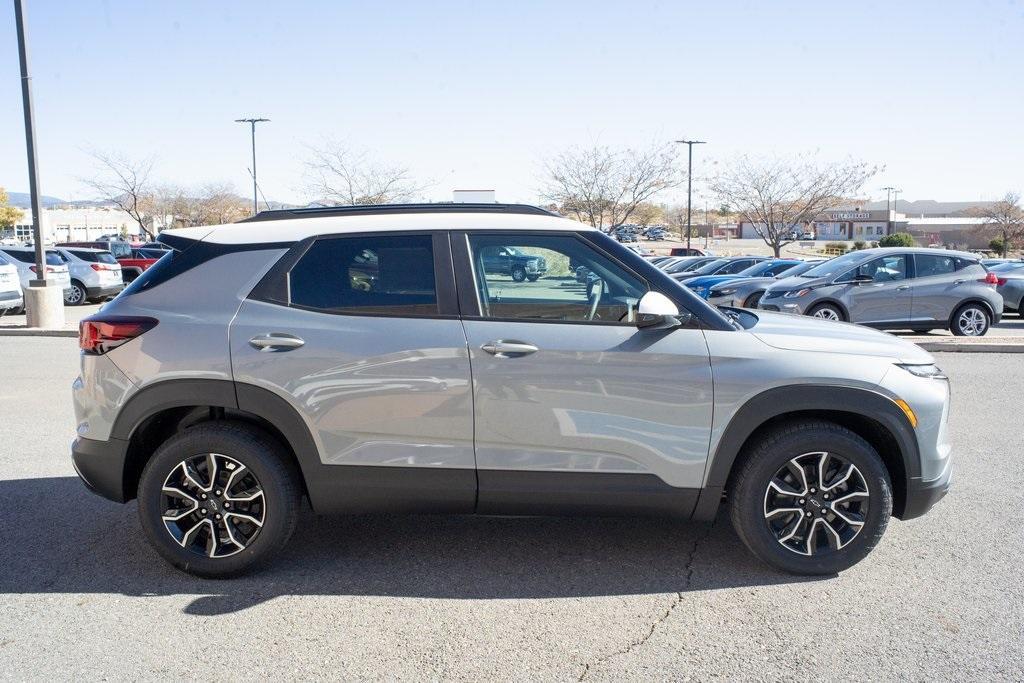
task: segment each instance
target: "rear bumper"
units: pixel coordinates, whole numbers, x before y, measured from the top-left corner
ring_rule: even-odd
[[[77,437],[71,445],[72,461],[76,472],[89,490],[107,499],[121,503],[127,500],[124,489],[124,477],[127,442],[117,439],[102,441]]]
[[[121,282],[113,283],[105,286],[87,287],[87,296],[90,298],[99,298],[113,296],[121,292],[125,288],[125,284],[122,280]]]
[[[23,304],[23,297],[20,291],[13,291],[9,292],[0,292],[0,309],[4,309],[21,307]]]
[[[952,459],[947,460],[945,470],[937,479],[925,481],[915,477],[909,481],[906,500],[903,512],[899,517],[903,520],[913,519],[924,515],[947,494],[951,484]]]

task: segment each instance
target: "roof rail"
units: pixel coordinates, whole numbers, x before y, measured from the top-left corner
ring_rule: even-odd
[[[319,217],[413,213],[506,213],[551,216],[557,215],[540,207],[522,204],[478,203],[419,203],[409,204],[355,205],[323,207],[310,207],[263,211],[237,222],[243,223]]]

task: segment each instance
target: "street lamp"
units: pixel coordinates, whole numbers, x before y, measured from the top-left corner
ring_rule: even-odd
[[[267,118],[243,118],[241,119],[236,119],[235,122],[242,123],[249,123],[251,128],[252,152],[252,166],[253,188],[254,216],[258,211],[258,189],[256,171],[256,157],[255,134],[255,128],[257,123],[271,121]]]
[[[692,187],[692,153],[693,145],[698,144],[706,144],[706,141],[692,140],[675,140],[675,144],[686,144],[688,147],[688,165],[687,188],[687,249],[690,249],[691,235],[691,209]]]

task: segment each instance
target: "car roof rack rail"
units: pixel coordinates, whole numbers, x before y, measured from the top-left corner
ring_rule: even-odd
[[[497,213],[554,216],[558,215],[539,207],[525,204],[475,203],[417,203],[409,204],[355,205],[295,208],[263,211],[237,222],[244,223],[319,217],[415,213]]]

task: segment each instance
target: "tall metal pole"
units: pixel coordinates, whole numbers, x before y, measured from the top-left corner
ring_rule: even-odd
[[[35,249],[36,278],[30,283],[39,286],[46,286],[46,268],[41,224],[42,218],[41,202],[37,174],[37,159],[34,132],[34,120],[31,87],[31,78],[29,74],[25,19],[21,0],[14,0],[22,91],[30,193],[33,216],[32,225]]]
[[[705,144],[705,141],[691,140],[676,140],[676,144],[686,144],[688,147],[688,164],[687,187],[687,249],[689,250],[691,246],[691,214],[692,192],[692,155],[693,145],[698,144]]]
[[[902,190],[894,188],[892,189],[893,196],[893,212],[894,216],[893,225],[893,230],[895,230],[895,214],[897,209],[898,195],[902,193]]]
[[[262,122],[269,122],[271,119],[263,118],[244,118],[240,119],[236,119],[235,122],[244,123],[249,123],[251,128],[252,160],[253,196],[254,215],[259,212],[258,207],[258,189],[256,169],[256,155],[255,134],[256,124]]]
[[[888,186],[883,188],[887,191],[887,227],[886,234],[891,234],[893,225],[891,205],[891,193],[895,188]]]

